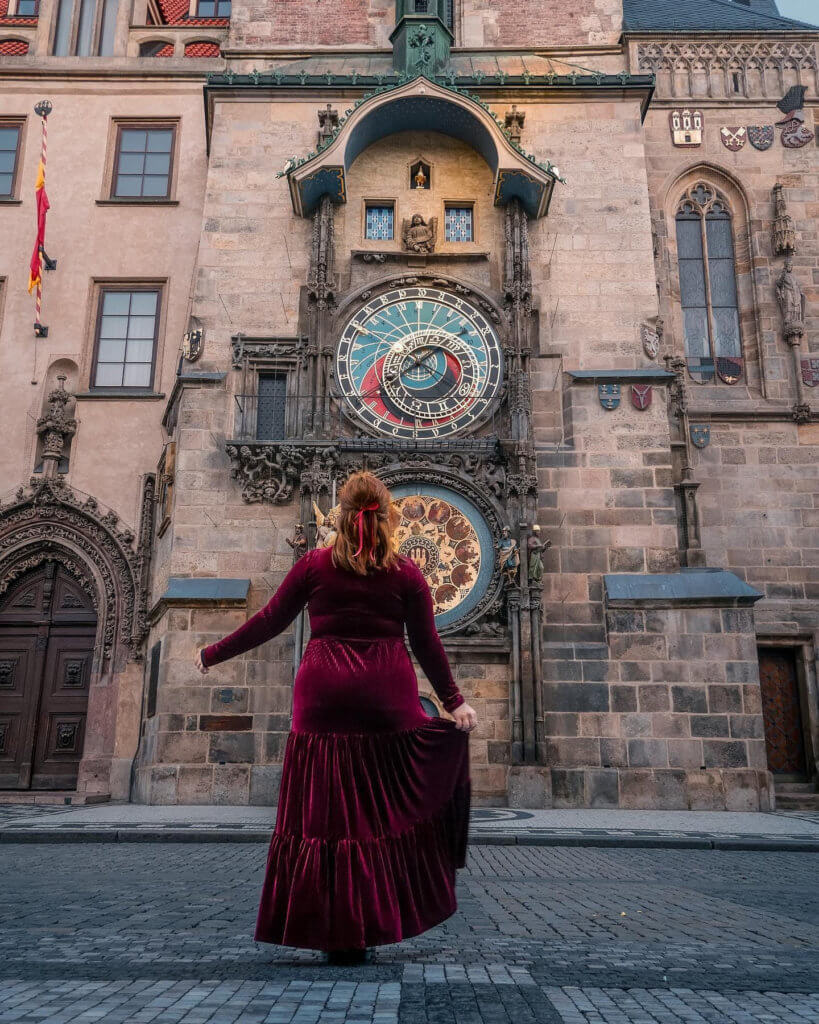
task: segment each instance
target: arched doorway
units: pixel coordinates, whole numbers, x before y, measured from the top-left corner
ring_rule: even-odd
[[[0,789],[70,790],[76,788],[78,768],[82,755],[98,618],[91,599],[81,582],[56,561],[49,560],[16,581],[0,599]]]

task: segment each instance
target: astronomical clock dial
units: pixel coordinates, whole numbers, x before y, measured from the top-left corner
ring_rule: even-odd
[[[478,604],[486,591],[492,575],[495,553],[490,530],[482,515],[469,500],[449,488],[420,483],[395,486],[391,489],[395,504],[401,509],[402,518],[394,537],[396,549],[416,562],[430,586],[437,626],[442,627],[462,617]]]
[[[450,436],[481,419],[498,393],[502,377],[502,354],[498,337],[486,317],[462,298],[434,288],[413,287],[390,290],[367,303],[347,324],[339,342],[336,359],[336,378],[340,391],[358,417],[369,427],[395,438],[441,438]]]

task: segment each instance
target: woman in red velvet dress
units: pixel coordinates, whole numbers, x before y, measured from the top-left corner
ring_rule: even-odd
[[[478,719],[457,688],[435,626],[431,596],[423,574],[411,559],[396,554],[392,542],[393,516],[388,488],[371,473],[353,473],[340,490],[337,536],[332,546],[310,550],[297,560],[268,604],[235,632],[198,652],[196,662],[201,672],[279,635],[307,604],[311,633],[294,680],[292,724],[285,750],[275,829],[272,836],[255,934],[257,941],[328,951],[330,963],[365,962],[368,947],[397,942],[435,926],[456,912],[455,873],[465,864],[470,800],[468,737]],[[403,638],[406,625],[410,646],[452,720],[428,717],[420,707],[416,676]]]

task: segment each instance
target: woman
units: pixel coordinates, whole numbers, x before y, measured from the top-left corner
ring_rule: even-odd
[[[203,672],[280,634],[307,603],[311,633],[294,680],[292,728],[285,749],[276,824],[271,841],[255,936],[258,941],[327,951],[329,963],[365,962],[368,947],[396,942],[430,929],[456,912],[455,871],[465,864],[470,798],[468,738],[478,718],[458,690],[435,626],[430,589],[416,563],[393,550],[394,513],[388,488],[370,472],[353,473],[340,490],[337,532],[331,546],[313,549],[298,559],[269,603],[230,636],[197,652],[196,665]],[[405,625],[412,650],[453,721],[427,717],[420,706],[415,673],[404,640]]]

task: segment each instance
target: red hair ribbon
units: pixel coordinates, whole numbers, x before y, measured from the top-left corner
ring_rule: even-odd
[[[361,553],[364,544],[363,531],[363,516],[365,512],[379,510],[380,504],[376,501],[368,505],[364,506],[357,512],[356,517],[358,522],[359,544],[358,549],[353,556],[356,557]],[[376,538],[375,522],[373,519],[373,540],[370,555],[373,559],[375,558]]]

